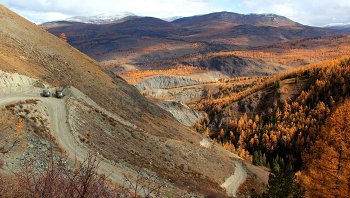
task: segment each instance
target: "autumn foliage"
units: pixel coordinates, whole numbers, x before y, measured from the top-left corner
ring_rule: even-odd
[[[129,82],[129,83],[134,84],[145,79],[146,78],[158,75],[167,75],[184,76],[199,72],[204,70],[205,69],[200,67],[184,66],[180,64],[165,70],[141,70],[125,71],[119,72],[117,73]]]
[[[207,115],[195,128],[200,132],[208,134],[219,143],[233,151],[257,165],[267,166],[277,173],[283,171],[298,171],[303,169],[306,165],[309,176],[303,178],[304,183],[309,183],[311,187],[319,178],[319,185],[311,188],[313,196],[319,189],[328,190],[330,197],[337,195],[341,196],[339,192],[348,192],[349,178],[348,166],[349,162],[348,150],[349,142],[345,125],[349,123],[346,111],[336,110],[325,128],[324,125],[331,114],[337,106],[343,104],[350,92],[350,59],[346,59],[334,60],[289,72],[267,79],[265,83],[247,89],[240,93],[234,93],[226,98],[208,99],[200,104],[199,108],[205,111]],[[245,114],[241,117],[235,117],[231,111],[231,103],[239,102],[245,97],[263,89],[268,88],[277,92],[281,81],[294,78],[296,84],[300,78],[310,83],[299,94],[293,101],[285,101],[282,106],[278,105],[261,113],[250,115]],[[308,161],[320,157],[320,161]],[[310,156],[310,148],[315,149]],[[325,137],[329,141],[323,141]],[[317,147],[312,147],[315,143]],[[326,178],[323,182],[321,178]]]
[[[304,157],[305,164],[305,168],[299,175],[302,182],[308,190],[307,195],[310,197],[350,197],[350,142],[349,138],[350,130],[350,102],[348,99],[344,104],[340,105],[332,114],[323,127],[319,136],[319,138]]]
[[[61,33],[59,37],[63,42],[67,42],[67,37],[65,33]]]

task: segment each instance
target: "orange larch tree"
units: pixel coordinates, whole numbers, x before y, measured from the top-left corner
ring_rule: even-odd
[[[61,33],[59,37],[62,41],[67,42],[67,37],[65,33]]]

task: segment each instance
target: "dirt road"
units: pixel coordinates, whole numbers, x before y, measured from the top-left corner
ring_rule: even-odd
[[[243,166],[243,161],[237,161],[234,163],[235,167],[235,171],[233,175],[226,179],[226,181],[220,186],[226,189],[227,193],[231,196],[236,197],[236,193],[240,185],[245,181],[247,177],[247,173],[244,167]]]
[[[28,92],[22,94],[18,93],[4,94],[0,94],[0,107],[5,105],[22,101],[29,99],[36,99],[42,102],[42,103],[48,110],[49,121],[50,123],[53,135],[56,139],[59,146],[65,150],[69,158],[74,160],[76,159],[80,161],[85,160],[89,152],[89,149],[77,143],[67,123],[67,113],[65,105],[64,99],[49,98],[45,98],[38,96],[39,92],[33,93]],[[101,157],[98,157],[100,161],[99,170],[97,171],[101,174],[104,174],[108,176],[115,182],[121,185],[124,183],[123,175],[125,171],[118,167],[109,163]]]

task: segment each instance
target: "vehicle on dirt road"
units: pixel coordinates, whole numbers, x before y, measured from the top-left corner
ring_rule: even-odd
[[[42,96],[45,97],[50,97],[51,95],[50,91],[46,89],[44,91],[43,89]]]
[[[55,93],[56,98],[63,98],[64,97],[63,90],[59,89],[57,89]]]

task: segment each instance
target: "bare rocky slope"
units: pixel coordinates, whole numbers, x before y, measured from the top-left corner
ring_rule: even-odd
[[[73,86],[82,92],[80,97],[67,97],[62,104],[67,110],[67,115],[59,114],[54,118],[63,123],[68,118],[70,130],[57,131],[61,129],[53,127],[49,130],[57,140],[57,145],[71,157],[71,149],[65,147],[63,133],[71,132],[76,139],[74,144],[81,148],[90,149],[99,153],[110,164],[103,169],[115,169],[114,164],[123,164],[130,169],[134,170],[140,167],[146,168],[162,180],[166,180],[170,185],[168,191],[175,196],[182,192],[193,192],[203,195],[214,194],[218,196],[227,196],[225,189],[220,187],[235,170],[233,164],[236,160],[234,155],[229,153],[215,145],[209,149],[199,144],[203,137],[177,122],[172,115],[146,99],[133,87],[117,76],[105,73],[96,62],[34,24],[20,17],[3,6],[0,6],[0,69],[6,72],[13,79],[19,74],[27,76],[21,78],[25,83],[28,76],[34,79],[35,87],[42,87],[46,84],[52,87],[62,87]],[[55,110],[62,112],[63,106],[49,106],[48,113],[53,114]],[[22,85],[18,84],[17,94],[21,95]],[[29,85],[34,86],[29,79]],[[232,195],[236,192],[227,192]]]
[[[180,122],[186,126],[187,126],[191,127],[195,125],[196,122],[202,119],[202,117],[196,110],[192,109],[186,105],[180,102],[168,101],[162,101],[160,102],[159,102],[161,107],[169,112]]]
[[[155,76],[148,79],[144,80],[139,83],[138,82],[135,86],[139,91],[143,91],[147,89],[166,89],[180,87],[194,85],[202,83],[198,80],[193,79],[184,77],[182,76]]]

